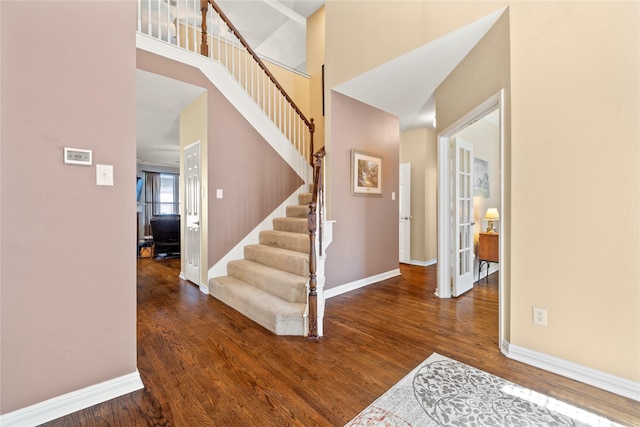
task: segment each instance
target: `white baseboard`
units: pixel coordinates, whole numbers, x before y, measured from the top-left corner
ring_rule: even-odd
[[[28,407],[0,415],[0,426],[5,427],[26,427],[37,426],[69,414],[106,401],[144,388],[139,372],[137,370],[132,373],[47,400]]]
[[[413,265],[420,266],[424,266],[424,267],[436,264],[437,263],[437,259],[434,259],[425,261],[417,260],[410,260],[408,264]]]
[[[503,352],[507,357],[566,377],[640,402],[640,383],[625,379],[587,367],[542,353],[504,342],[502,346]]]
[[[401,274],[399,269],[395,269],[390,271],[366,278],[334,287],[329,289],[325,289],[324,294],[325,299],[327,299],[373,284],[390,278],[395,277]]]

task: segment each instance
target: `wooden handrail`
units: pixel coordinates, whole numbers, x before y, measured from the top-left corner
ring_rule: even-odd
[[[208,56],[208,44],[206,34],[206,18],[207,4],[210,4],[232,32],[265,73],[307,126],[312,134],[314,131],[312,123],[313,119],[309,120],[305,116],[274,76],[255,52],[249,45],[237,29],[231,22],[214,0],[201,0],[202,23],[202,46],[201,51],[203,55]],[[313,146],[310,152],[313,153]]]
[[[312,197],[309,204],[308,223],[309,239],[310,243],[309,260],[309,313],[308,320],[309,328],[307,338],[312,341],[318,341],[317,302],[317,273],[316,235],[318,231],[318,223],[320,224],[319,243],[319,252],[322,257],[322,224],[323,220],[322,216],[323,206],[323,160],[326,153],[323,146],[318,152],[313,155],[314,159],[313,163],[314,167]],[[320,221],[317,221],[318,211],[320,215]]]

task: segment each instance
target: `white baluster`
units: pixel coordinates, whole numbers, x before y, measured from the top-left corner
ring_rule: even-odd
[[[156,37],[158,40],[162,40],[162,30],[160,27],[160,22],[162,21],[161,17],[162,15],[162,11],[160,8],[160,0],[156,0],[155,2],[156,4],[156,8],[158,12],[158,16],[156,18]]]
[[[147,29],[147,33],[150,37],[152,35],[151,18],[151,1],[149,0],[147,2],[147,12],[148,16]]]

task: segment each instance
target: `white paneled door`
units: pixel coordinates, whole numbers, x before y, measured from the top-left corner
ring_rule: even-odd
[[[184,247],[185,253],[184,261],[186,279],[200,286],[201,237],[200,233],[201,207],[201,189],[200,182],[201,178],[200,165],[200,141],[190,145],[184,149],[184,168],[185,180],[184,219],[185,228],[184,233],[185,243]]]
[[[410,248],[411,226],[411,196],[411,163],[400,163],[399,190],[399,262],[404,263],[410,263]]]
[[[472,144],[459,138],[455,138],[452,144],[453,156],[453,177],[452,206],[453,226],[452,230],[453,252],[452,261],[454,269],[452,295],[457,297],[470,290],[473,286],[473,267],[474,263],[473,248],[473,191],[472,187],[473,179],[473,161],[474,157]]]

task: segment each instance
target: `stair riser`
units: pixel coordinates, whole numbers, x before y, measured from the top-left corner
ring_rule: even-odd
[[[265,250],[252,245],[253,246],[246,246],[244,250],[245,259],[252,261],[294,274],[307,277],[309,274],[309,269],[308,256],[296,253],[295,256],[291,256],[278,252]]]
[[[298,195],[298,204],[301,205],[306,205],[308,206],[312,199],[312,194],[310,193],[303,193]]]
[[[259,240],[260,244],[267,245],[290,250],[308,254],[309,252],[309,240],[308,236],[298,233],[283,233],[275,231],[264,231],[260,233]]]
[[[306,278],[300,276],[298,280],[278,278],[276,274],[270,274],[259,269],[253,269],[244,263],[236,262],[230,262],[227,267],[228,275],[237,279],[253,285],[289,302],[296,303],[306,303]]]
[[[309,209],[307,205],[295,205],[291,206],[287,206],[286,209],[286,216],[288,217],[299,218],[307,218],[309,211]]]
[[[304,218],[276,218],[273,222],[274,228],[275,230],[292,232],[304,234],[308,234],[308,221]]]

